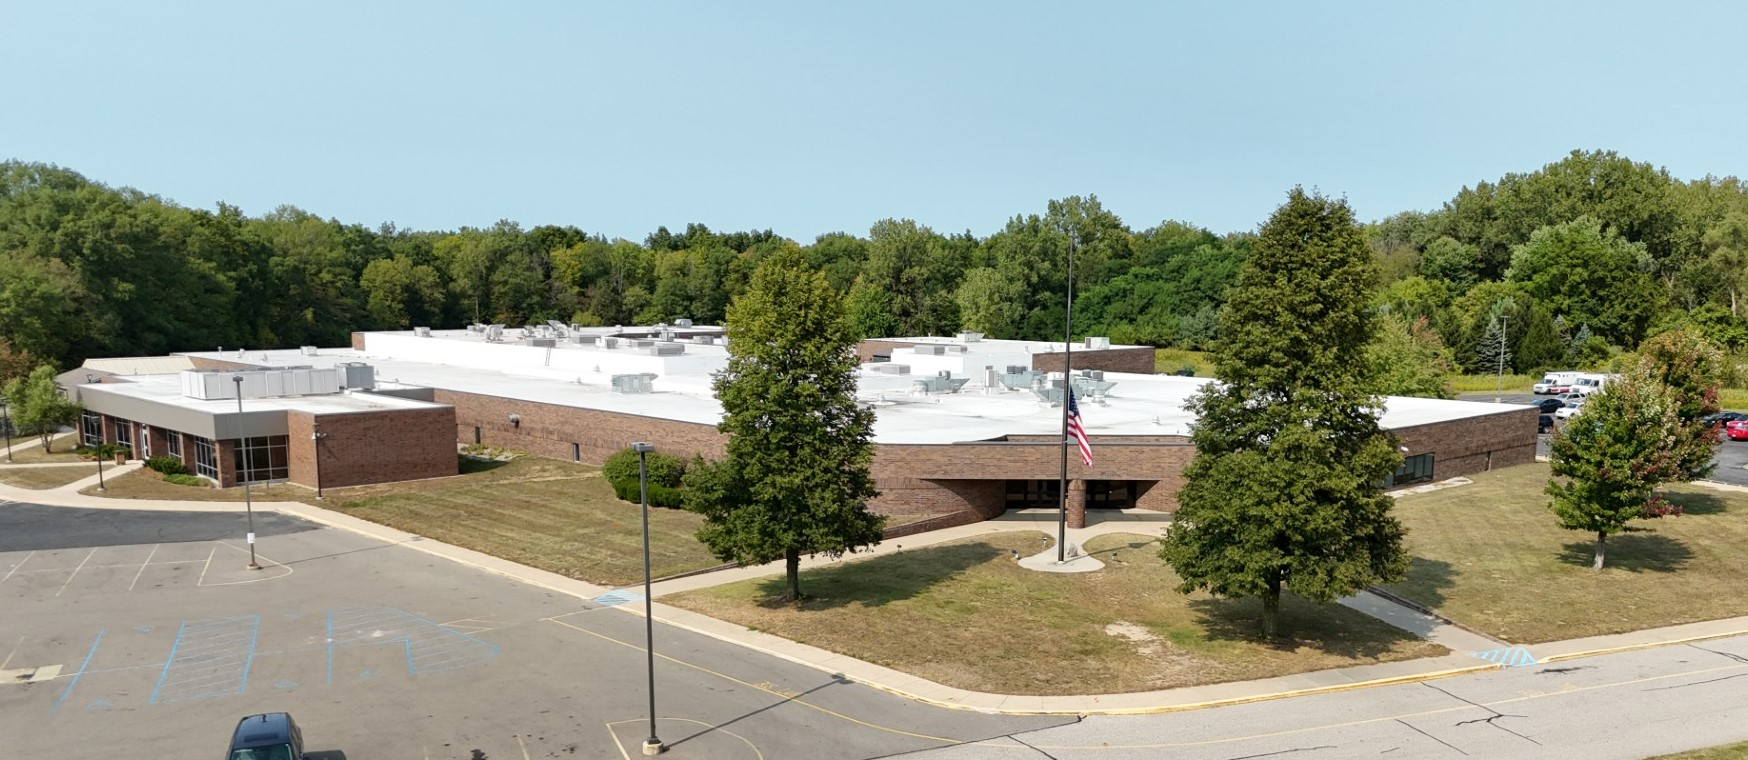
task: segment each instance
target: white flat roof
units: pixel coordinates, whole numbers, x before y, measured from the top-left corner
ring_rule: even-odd
[[[712,394],[710,372],[726,363],[725,347],[689,344],[681,357],[656,357],[634,351],[572,347],[538,348],[512,343],[489,343],[467,331],[433,331],[431,338],[415,338],[411,332],[365,333],[365,350],[323,349],[310,356],[297,350],[237,352],[194,352],[190,356],[279,367],[309,365],[325,368],[344,361],[373,364],[378,381],[712,425],[719,423],[722,409]],[[995,439],[1005,435],[1051,435],[1060,431],[1060,408],[1042,403],[1030,392],[985,387],[982,367],[954,376],[971,378],[959,393],[914,395],[913,382],[935,375],[932,371],[892,376],[863,366],[857,398],[876,409],[875,441],[888,444],[934,444]],[[1115,383],[1102,403],[1082,398],[1082,422],[1091,436],[1187,436],[1194,418],[1182,406],[1209,379],[1106,372],[1104,378]],[[1389,430],[1520,410],[1525,406],[1390,396],[1381,423]],[[650,394],[622,394],[611,390],[612,375],[646,370],[658,374]],[[1029,343],[1014,341],[991,341],[999,353],[1002,343]]]
[[[274,397],[246,397],[244,402],[249,412],[276,410],[296,411],[318,415],[421,408],[439,406],[423,401],[374,394],[346,393]],[[180,373],[130,376],[127,382],[112,382],[89,386],[96,392],[108,393],[211,414],[231,414],[237,411],[237,399],[200,399],[183,395]]]

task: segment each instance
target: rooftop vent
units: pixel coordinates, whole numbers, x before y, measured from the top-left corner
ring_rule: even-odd
[[[648,394],[653,392],[653,383],[657,376],[655,373],[637,373],[629,374],[612,375],[610,382],[614,392],[624,394]]]
[[[416,337],[427,338],[431,337],[431,329],[427,326],[414,326],[413,331]]]
[[[586,335],[578,334],[574,339],[576,343],[584,345],[598,345],[599,336],[593,335]]]
[[[650,347],[646,350],[650,355],[659,356],[673,356],[683,354],[685,349],[684,344],[674,343],[662,343]]]
[[[945,355],[945,347],[940,345],[919,345],[913,347],[913,352],[920,355]]]
[[[485,339],[489,342],[500,342],[503,338],[503,332],[505,325],[501,324],[493,324],[485,327],[484,330]]]
[[[913,393],[918,395],[931,394],[956,393],[969,382],[969,378],[953,378],[944,373],[940,376],[916,379],[912,383]]]
[[[303,355],[310,356],[314,356],[318,355],[318,348],[315,346],[301,346],[300,349]]]
[[[682,318],[680,319],[676,319],[674,323],[676,327],[685,328],[689,328],[693,327],[693,323],[692,319]]]
[[[876,373],[894,375],[907,375],[910,371],[910,366],[906,364],[896,364],[887,362],[875,365],[873,369]]]
[[[1090,336],[1085,338],[1084,345],[1086,349],[1109,349],[1111,346],[1110,337],[1096,337]]]
[[[956,337],[961,341],[967,343],[979,342],[985,335],[980,332],[967,332],[959,332]]]

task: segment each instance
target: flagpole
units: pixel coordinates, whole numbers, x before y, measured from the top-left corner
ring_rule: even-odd
[[[1060,401],[1062,415],[1061,422],[1061,465],[1059,487],[1059,517],[1057,551],[1057,563],[1065,563],[1068,486],[1068,447],[1069,401],[1072,391],[1071,381],[1073,270],[1073,259],[1075,243],[1074,235],[1071,228],[1068,244],[1067,269],[1067,299],[1065,311],[1065,346],[1063,372],[1063,394]]]

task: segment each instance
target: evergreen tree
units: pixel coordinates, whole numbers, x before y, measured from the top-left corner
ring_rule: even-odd
[[[1555,368],[1565,357],[1566,347],[1558,332],[1558,326],[1547,308],[1538,304],[1529,309],[1528,322],[1519,340],[1514,365],[1518,372],[1530,373]]]
[[[1365,352],[1374,330],[1370,299],[1377,277],[1364,237],[1345,203],[1295,189],[1263,228],[1221,314],[1221,332],[1213,353],[1218,383],[1208,384],[1187,406],[1198,416],[1191,433],[1197,452],[1186,472],[1175,522],[1160,553],[1182,579],[1179,591],[1205,590],[1222,597],[1261,597],[1264,637],[1276,636],[1282,590],[1322,603],[1404,575],[1409,560],[1402,547],[1403,528],[1390,513],[1392,499],[1383,493],[1383,481],[1402,462],[1390,437],[1377,426],[1381,407]]]
[[[1476,349],[1477,369],[1488,374],[1500,373],[1511,366],[1511,353],[1507,341],[1503,323],[1498,319],[1490,319]]]
[[[868,512],[865,501],[877,495],[871,475],[873,412],[856,404],[856,338],[846,318],[844,302],[823,274],[808,268],[804,254],[791,248],[771,255],[756,271],[749,288],[733,301],[727,312],[728,364],[714,376],[713,386],[725,412],[718,429],[729,435],[725,459],[687,471],[686,507],[707,519],[697,536],[720,559],[746,565],[784,559],[787,579],[783,601],[799,599],[799,560],[802,554],[838,554],[880,542],[885,518]]]

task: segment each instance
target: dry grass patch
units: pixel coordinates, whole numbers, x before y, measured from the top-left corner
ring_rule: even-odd
[[[1193,367],[1195,377],[1213,377],[1213,364],[1207,352],[1170,348],[1155,348],[1155,373],[1172,374],[1186,366]]]
[[[1408,528],[1408,548],[1414,558],[1408,579],[1390,589],[1467,625],[1516,643],[1533,643],[1636,630],[1748,614],[1748,563],[1741,560],[1748,543],[1748,494],[1685,486],[1671,488],[1668,497],[1685,508],[1682,516],[1636,522],[1631,532],[1610,537],[1606,567],[1599,573],[1590,569],[1593,534],[1562,529],[1548,507],[1549,498],[1542,492],[1551,472],[1540,462],[1472,476],[1474,484],[1399,498],[1396,513]]]
[[[1492,373],[1453,375],[1449,381],[1449,387],[1456,393],[1477,392],[1530,393],[1533,385],[1541,379],[1542,375],[1507,374],[1502,376]]]
[[[470,465],[471,473],[456,477],[328,491],[325,506],[395,528],[589,582],[622,586],[641,580],[643,571],[640,506],[618,500],[598,469],[549,459],[523,458],[512,461]],[[693,537],[703,518],[680,510],[650,508],[652,572],[657,578],[718,564],[705,547]]]
[[[36,490],[41,490],[61,487],[96,474],[96,466],[19,467],[11,468],[0,465],[0,482],[17,487]]]
[[[82,489],[82,494],[119,499],[225,502],[244,503],[245,495],[243,488],[220,489],[213,487],[187,486],[166,482],[160,473],[142,467],[133,471],[111,477],[107,467],[104,484],[106,491],[99,493],[95,485]],[[254,502],[299,501],[315,504],[323,503],[315,500],[313,490],[289,482],[251,486],[249,496]],[[95,474],[94,466],[89,474]]]
[[[12,441],[14,449],[11,463],[22,464],[51,463],[73,463],[85,461],[72,451],[78,443],[74,433],[68,433],[55,437],[52,441],[51,451],[46,453],[40,445],[22,449],[17,448],[20,444],[37,440],[36,436],[24,437],[14,437]]]
[[[1131,534],[1110,534],[1091,541],[1086,548],[1108,564],[1105,570],[1083,574],[1053,574],[1022,569],[1010,556],[1040,551],[1038,533],[1015,532],[959,541],[805,572],[801,586],[807,597],[798,605],[775,604],[782,578],[753,580],[663,597],[662,601],[752,628],[877,663],[955,687],[989,692],[1037,695],[1120,693],[1268,677],[1323,669],[1444,654],[1447,650],[1338,605],[1314,605],[1292,597],[1284,600],[1281,625],[1287,635],[1278,643],[1259,642],[1260,604],[1254,600],[1214,600],[1199,594],[1185,597],[1174,590],[1177,579],[1158,556],[1154,538]]]

